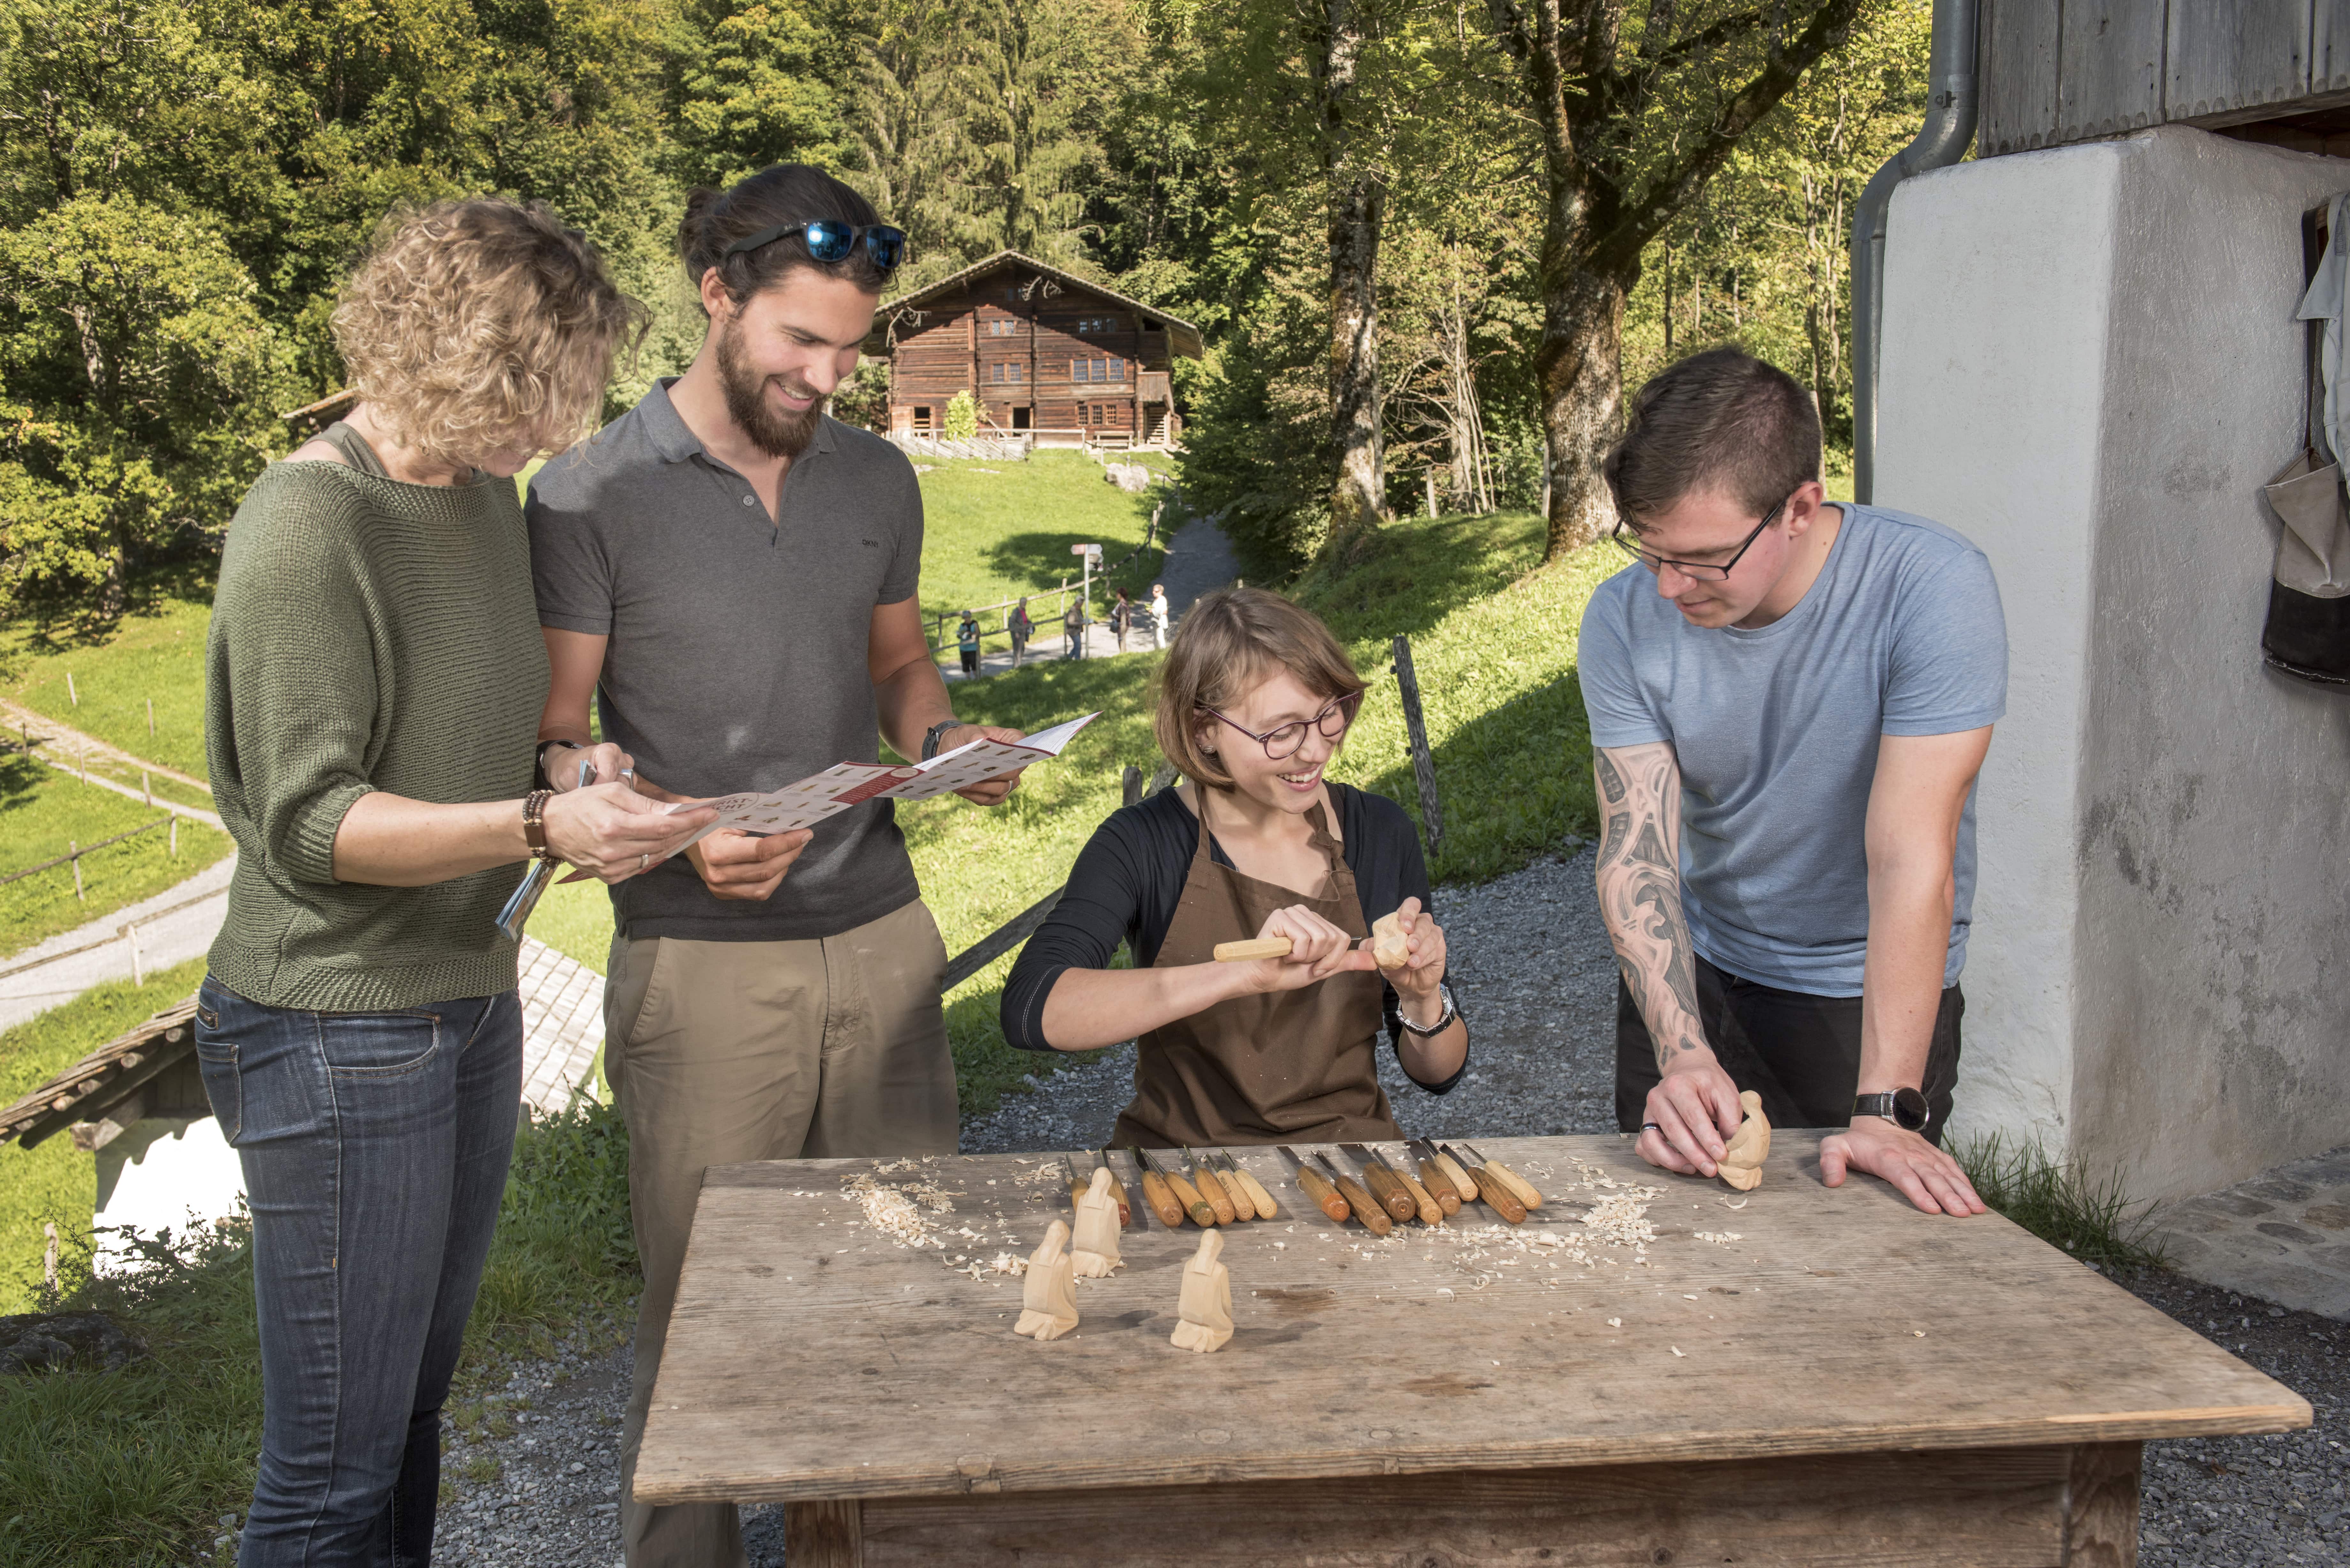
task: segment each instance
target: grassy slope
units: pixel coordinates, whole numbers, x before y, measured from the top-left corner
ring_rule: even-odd
[[[71,866],[59,866],[0,888],[0,957],[165,890],[227,854],[233,846],[226,834],[184,820],[178,832],[178,854],[172,854],[169,830],[159,828],[95,852],[80,861],[85,898],[77,898]],[[151,823],[165,813],[17,755],[0,755],[0,876],[67,854],[71,843],[92,844]]]
[[[1121,492],[1105,482],[1103,467],[1077,452],[1046,451],[1024,462],[959,461],[941,462],[920,477],[927,517],[920,598],[926,615],[950,613],[1021,595],[1054,590],[1064,577],[1077,579],[1081,564],[1069,546],[1090,542],[1103,545],[1105,564],[1116,563],[1143,540],[1152,512],[1168,493],[1158,485],[1139,495]],[[1144,597],[1162,557],[1157,549],[1146,551],[1108,582]],[[1138,454],[1137,459],[1164,471],[1168,462],[1159,454]],[[982,621],[991,630],[1001,626],[1000,612],[990,612]],[[1097,583],[1097,617],[1108,590]]]
[[[211,607],[208,587],[184,587],[176,592],[162,592],[147,606],[128,615],[108,638],[89,641],[60,639],[19,625],[0,631],[0,695],[129,752],[201,779],[208,777],[203,734],[203,656]],[[156,733],[147,733],[146,701],[155,702]],[[79,702],[69,698],[68,674]]]

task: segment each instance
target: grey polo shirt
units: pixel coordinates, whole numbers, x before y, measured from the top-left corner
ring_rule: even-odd
[[[603,735],[632,753],[642,778],[692,796],[778,788],[840,762],[878,759],[878,711],[867,659],[873,608],[916,596],[923,534],[921,494],[909,460],[885,440],[825,418],[811,446],[789,465],[772,520],[747,480],[708,454],[674,410],[664,379],[630,411],[537,472],[526,504],[539,620],[545,627],[609,637],[597,693]],[[917,897],[918,888],[890,802],[878,799],[827,818],[775,895],[762,903],[716,899],[682,857],[611,889],[620,937],[761,941],[828,938],[886,914]]]

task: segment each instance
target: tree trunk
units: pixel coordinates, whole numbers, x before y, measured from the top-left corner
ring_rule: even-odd
[[[1537,359],[1553,479],[1547,523],[1546,559],[1556,559],[1592,542],[1616,524],[1615,506],[1600,473],[1600,463],[1620,431],[1621,388],[1620,338],[1627,283],[1576,265],[1548,289],[1543,338]]]
[[[1329,192],[1328,249],[1330,266],[1330,431],[1326,462],[1333,478],[1327,553],[1348,554],[1386,517],[1380,393],[1378,373],[1377,267],[1384,218],[1384,182],[1362,159],[1350,113],[1359,57],[1365,42],[1364,19],[1355,0],[1326,0],[1320,14],[1315,73],[1322,156]]]

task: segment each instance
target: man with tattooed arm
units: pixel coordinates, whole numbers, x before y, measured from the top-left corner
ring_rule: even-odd
[[[1739,1090],[1757,1091],[1773,1125],[1844,1127],[1822,1144],[1822,1175],[1832,1188],[1857,1168],[1893,1183],[1921,1210],[1962,1216],[1985,1210],[1958,1163],[1939,1147],[1956,1083],[1963,1001],[1960,986],[1975,875],[1972,787],[2005,699],[2006,644],[1998,592],[1986,557],[1961,535],[1920,517],[1823,498],[1820,426],[1809,398],[1791,377],[1731,348],[1685,358],[1646,384],[1604,469],[1620,517],[1615,541],[1637,560],[1596,593],[1582,628],[1579,658],[1603,820],[1596,888],[1619,963],[1617,1114],[1644,1158],[1670,1171],[1711,1175],[1741,1118]]]

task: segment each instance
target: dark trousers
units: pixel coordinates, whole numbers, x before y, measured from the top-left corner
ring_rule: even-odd
[[[1759,1094],[1765,1116],[1773,1127],[1841,1128],[1850,1122],[1860,1065],[1862,999],[1825,997],[1773,987],[1724,971],[1700,958],[1696,961],[1700,1021],[1709,1044],[1739,1089]],[[1644,1124],[1647,1096],[1660,1080],[1653,1040],[1620,974],[1617,988],[1616,1104],[1619,1130],[1636,1134]],[[1963,995],[1954,984],[1942,992],[1921,1087],[1929,1107],[1924,1136],[1938,1146],[1951,1107],[1960,1056]]]
[[[980,670],[980,651],[976,649],[959,649],[962,671],[966,675],[976,675]]]
[[[441,1415],[491,1242],[516,1130],[524,1028],[515,992],[382,1013],[321,1013],[255,1004],[208,977],[199,993],[196,1048],[205,1089],[227,1141],[239,1151],[249,1199],[265,1412],[257,1479],[238,1557],[240,1568],[404,1568],[430,1563],[440,1482]]]

